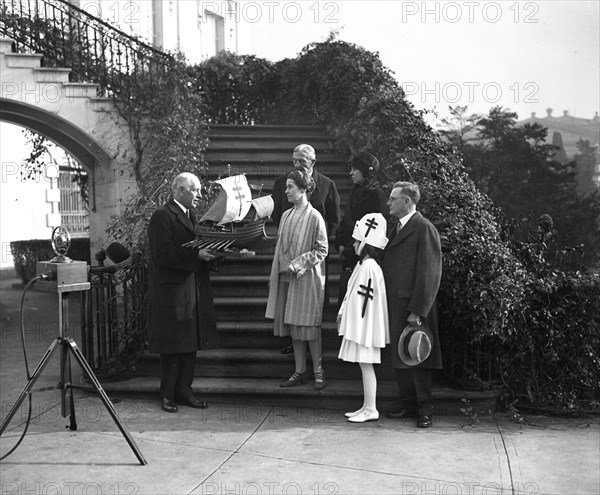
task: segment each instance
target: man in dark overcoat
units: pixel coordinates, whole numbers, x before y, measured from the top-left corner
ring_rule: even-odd
[[[324,217],[328,237],[334,235],[340,223],[341,214],[339,193],[333,180],[314,169],[316,161],[316,153],[313,147],[307,144],[299,144],[292,152],[292,162],[295,169],[303,169],[314,179],[315,187],[309,198],[310,204]],[[272,196],[274,204],[272,218],[278,228],[282,214],[293,206],[288,200],[285,192],[288,173],[284,173],[276,178],[273,185]],[[325,263],[325,286],[324,309],[328,307],[329,295],[328,272],[327,257]],[[289,354],[294,351],[291,345],[282,349],[282,353]]]
[[[160,390],[163,411],[177,412],[177,402],[196,408],[207,408],[206,403],[193,396],[192,388],[197,350],[201,348],[201,335],[216,330],[216,324],[208,262],[215,258],[205,250],[198,250],[181,247],[185,243],[195,239],[195,218],[191,209],[196,207],[201,194],[199,178],[190,173],[184,173],[177,176],[172,183],[173,199],[155,211],[151,217],[148,230],[150,252],[149,289],[149,320],[150,352],[160,354],[161,383]]]
[[[386,285],[389,317],[392,361],[399,387],[402,406],[398,411],[388,413],[388,417],[398,419],[418,413],[418,427],[430,427],[432,423],[433,408],[432,385],[432,370],[442,368],[442,361],[437,324],[436,296],[440,285],[442,268],[440,236],[435,227],[415,209],[420,197],[418,185],[408,182],[396,182],[388,200],[390,216],[398,218],[398,223],[389,234],[389,241],[384,252],[382,267]],[[403,330],[409,323],[419,325],[424,321],[428,326],[432,335],[432,350],[428,358],[418,365],[409,366],[402,361],[398,354],[398,343]]]

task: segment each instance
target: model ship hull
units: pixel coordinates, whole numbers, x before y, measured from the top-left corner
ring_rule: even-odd
[[[265,231],[265,221],[261,220],[256,222],[240,223],[229,228],[225,227],[220,228],[210,226],[198,225],[196,229],[197,238],[183,246],[218,251],[223,251],[234,247],[242,249],[253,246],[259,240],[268,238]]]

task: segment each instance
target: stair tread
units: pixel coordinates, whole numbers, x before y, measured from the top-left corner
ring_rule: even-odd
[[[215,274],[211,276],[211,282],[213,285],[218,284],[243,283],[250,284],[255,282],[262,283],[268,282],[270,278],[268,274],[246,274],[224,275]],[[329,282],[334,282],[339,280],[340,276],[339,274],[329,274],[328,278]]]
[[[272,332],[273,328],[273,323],[271,320],[257,321],[240,321],[235,320],[231,321],[217,321],[217,327],[218,331],[239,330],[246,332],[261,332],[265,331]],[[327,331],[337,329],[337,324],[333,321],[322,321],[322,329]]]
[[[295,136],[291,135],[285,135],[268,132],[262,133],[238,133],[234,132],[230,133],[224,132],[209,132],[209,137],[211,140],[218,139],[230,139],[234,137],[244,140],[252,140],[258,137],[275,140],[288,141],[295,139]],[[317,139],[321,141],[332,141],[328,135],[317,132],[312,133],[312,139]]]
[[[295,396],[332,398],[337,397],[350,397],[363,398],[362,380],[328,379],[326,388],[320,391],[315,391],[310,382],[305,385],[299,385],[295,387],[278,387],[283,379],[277,378],[246,378],[196,377],[193,384],[194,392],[200,395],[212,394],[216,395],[253,396]],[[146,377],[137,377],[121,382],[106,382],[102,384],[104,391],[111,393],[159,393],[160,387],[160,378],[152,376]],[[438,401],[443,400],[451,400],[460,401],[463,397],[472,401],[493,399],[498,396],[498,391],[494,390],[484,391],[476,391],[462,390],[434,384],[432,388],[434,399]],[[395,380],[378,380],[377,394],[378,400],[386,399],[391,400],[397,399],[398,391]]]
[[[268,300],[268,296],[256,297],[241,297],[237,296],[229,297],[226,296],[222,297],[214,297],[214,302],[215,306],[222,305],[232,305],[236,306],[245,305],[262,305],[266,306]],[[337,304],[337,296],[330,295],[330,304]]]
[[[296,124],[292,125],[276,124],[257,124],[253,125],[233,124],[211,124],[209,129],[222,129],[241,130],[239,129],[248,130],[255,130],[257,131],[269,129],[284,130],[292,130],[296,129],[301,130],[314,130],[324,134],[327,132],[325,128],[321,126],[307,125]]]
[[[222,359],[252,361],[264,362],[269,361],[275,362],[288,361],[294,356],[281,353],[280,349],[246,348],[232,348],[224,348],[201,350],[196,351],[196,357],[203,359]],[[323,349],[323,357],[327,359],[337,359],[337,350],[333,350]],[[143,356],[144,359],[159,359],[159,354],[145,353]]]

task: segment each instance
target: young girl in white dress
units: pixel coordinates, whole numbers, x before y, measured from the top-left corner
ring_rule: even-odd
[[[378,420],[379,416],[376,406],[376,393],[377,383],[373,364],[381,362],[380,350],[390,343],[387,302],[384,279],[379,263],[383,249],[387,244],[386,230],[387,222],[381,213],[369,213],[356,223],[353,233],[355,251],[360,259],[354,270],[348,283],[348,289],[339,311],[337,319],[339,326],[338,332],[343,338],[338,357],[344,361],[360,363],[364,393],[364,404],[359,410],[346,413],[349,422],[359,423]]]

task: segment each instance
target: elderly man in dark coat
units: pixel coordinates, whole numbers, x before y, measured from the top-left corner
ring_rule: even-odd
[[[216,325],[208,263],[215,257],[204,250],[198,251],[181,246],[195,238],[195,219],[190,209],[196,207],[200,194],[200,180],[192,173],[183,173],[176,177],[172,184],[173,199],[155,211],[151,217],[148,230],[150,253],[149,310],[150,351],[160,354],[162,409],[168,412],[177,412],[177,402],[196,408],[207,408],[206,403],[195,397],[192,392],[196,353],[201,344],[201,334],[215,329]]]
[[[415,209],[420,197],[418,185],[408,182],[396,182],[388,200],[390,215],[399,219],[397,226],[389,235],[389,241],[384,253],[382,267],[386,285],[388,305],[392,358],[392,365],[395,370],[403,406],[400,410],[388,413],[387,417],[399,419],[418,412],[417,426],[426,428],[432,426],[433,402],[431,381],[433,369],[439,369],[443,366],[437,327],[436,297],[440,284],[442,267],[440,237],[435,227]],[[421,322],[426,322],[432,334],[432,344],[430,356],[418,365],[410,366],[401,360],[398,354],[398,343],[403,330],[409,322],[419,326]]]
[[[315,170],[316,154],[314,148],[307,144],[300,144],[293,150],[292,159],[293,164],[296,169],[305,169],[315,182],[315,188],[309,199],[312,206],[319,211],[325,220],[328,236],[334,234],[339,224],[341,215],[340,204],[340,198],[335,184],[331,179]],[[293,206],[288,200],[285,192],[286,188],[287,172],[277,177],[274,182],[272,194],[274,205],[272,217],[278,227],[283,212],[289,209]]]

